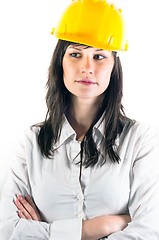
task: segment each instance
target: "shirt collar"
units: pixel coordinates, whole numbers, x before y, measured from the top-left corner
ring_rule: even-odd
[[[103,117],[104,113],[103,112],[103,114],[99,120],[98,121],[94,126],[94,138],[97,138],[99,137],[101,141],[102,138],[105,138],[105,126],[104,115]],[[120,135],[118,134],[115,140],[115,146],[118,146],[119,145],[119,141]],[[99,140],[97,139],[95,141],[100,144],[102,142],[97,141]]]
[[[63,123],[60,136],[58,141],[57,142],[54,146],[54,149],[56,149],[62,145],[67,139],[72,137],[72,139],[75,139],[76,138],[76,134],[73,128],[72,128],[65,115],[64,115],[63,119]]]
[[[68,138],[72,138],[72,140],[75,140],[76,138],[76,133],[68,121],[65,115],[64,114],[63,120],[63,124],[59,140],[57,142],[54,146],[54,149],[56,149],[60,147]],[[94,126],[93,129],[93,133],[95,141],[100,142],[101,142],[101,139],[104,138],[104,134],[105,122],[103,119],[103,114],[101,117]],[[117,138],[115,142],[118,145],[117,143],[119,142],[119,136],[117,136]]]

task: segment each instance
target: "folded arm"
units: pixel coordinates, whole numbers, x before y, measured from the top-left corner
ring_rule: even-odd
[[[109,235],[113,233],[124,229],[130,221],[130,217],[127,215],[112,215],[108,216],[103,216],[95,217],[95,218],[83,221],[82,226],[82,240],[96,240]],[[18,210],[18,215],[20,218],[37,221],[42,221],[42,217],[39,212],[38,209],[30,196],[28,194],[26,197],[22,197],[20,194],[16,199],[15,204]]]

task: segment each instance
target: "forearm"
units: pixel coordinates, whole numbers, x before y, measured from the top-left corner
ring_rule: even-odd
[[[82,240],[96,240],[109,235],[113,233],[124,229],[127,225],[130,220],[130,217],[127,215],[113,215],[109,216],[102,216],[87,220],[83,221],[82,230]]]
[[[131,218],[127,215],[108,215],[106,216],[101,216],[86,220],[82,222],[82,240],[95,240],[108,236],[113,233],[124,229],[127,225]],[[36,221],[42,221],[39,210],[37,208],[34,202],[30,197],[31,196],[21,197],[23,196],[18,196],[15,202],[15,204],[20,212],[18,214],[20,218],[29,219]],[[57,230],[59,226],[61,230],[61,225],[58,225],[57,226]],[[67,230],[71,232],[69,228]],[[55,226],[55,223],[52,225]],[[58,232],[60,232],[60,230],[58,230]],[[81,230],[80,233],[81,235]]]
[[[26,239],[33,240],[37,239],[44,240],[52,240],[50,239],[57,240],[65,239],[68,240],[77,240],[81,239],[81,230],[82,220],[77,218],[73,218],[75,219],[67,219],[54,221],[53,223],[48,223],[31,220],[25,219],[21,219],[15,226],[15,221],[11,219],[7,219],[5,223],[0,221],[0,240],[11,240]]]

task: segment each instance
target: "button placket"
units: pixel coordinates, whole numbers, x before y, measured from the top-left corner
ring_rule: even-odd
[[[80,173],[80,164],[78,164],[80,161],[80,150],[81,152],[80,142],[79,142],[75,140],[71,142],[69,151],[69,155],[71,163],[71,180],[74,193],[74,197],[76,201],[75,202],[75,214],[77,218],[84,218],[83,205],[83,200],[84,198],[79,179]]]

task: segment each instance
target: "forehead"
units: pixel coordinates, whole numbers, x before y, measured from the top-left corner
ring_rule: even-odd
[[[66,48],[69,49],[74,49],[82,51],[82,50],[89,49],[93,51],[98,51],[96,52],[100,51],[103,51],[108,53],[112,53],[112,51],[101,49],[97,48],[82,44],[77,44],[79,43],[75,44],[77,43],[73,44],[75,43],[71,44]]]
[[[86,49],[87,48],[92,48],[92,47],[84,44],[76,43],[72,43],[67,47],[71,47],[74,48],[74,47]]]

